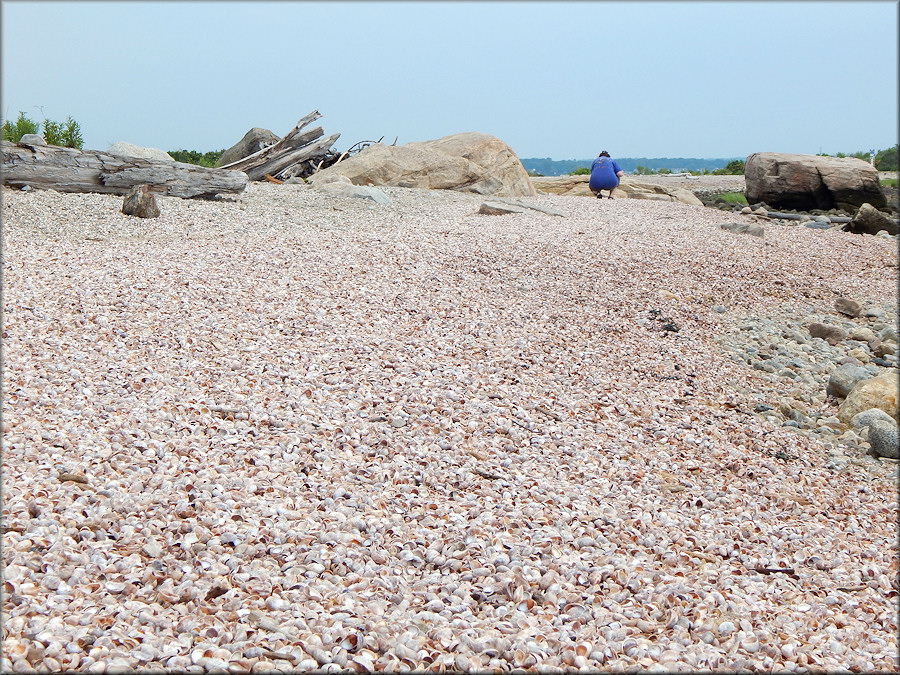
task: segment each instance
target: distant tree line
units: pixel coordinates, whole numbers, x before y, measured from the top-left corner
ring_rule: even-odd
[[[889,148],[877,151],[874,158],[874,166],[879,171],[898,171],[898,146],[893,146]],[[869,162],[871,156],[871,152],[859,151],[848,155],[840,152],[835,154],[834,157],[854,157]],[[819,156],[831,156],[827,153],[819,153]]]
[[[175,161],[193,164],[211,168],[215,167],[220,156],[224,153],[225,149],[203,153],[193,150],[178,149],[180,150],[169,150],[168,153]]]
[[[732,161],[740,158],[722,158],[712,159],[690,158],[625,158],[613,157],[625,173],[635,173],[640,167],[649,173],[657,173],[662,169],[671,172],[693,172],[711,171],[725,167]],[[549,158],[526,158],[520,160],[528,173],[537,175],[550,176],[557,176],[568,175],[580,167],[590,167],[594,159],[570,160],[553,160]]]

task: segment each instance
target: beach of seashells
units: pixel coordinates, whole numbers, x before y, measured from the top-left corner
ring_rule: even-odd
[[[121,196],[3,189],[3,595],[2,672],[77,670],[91,672],[419,671],[898,671],[898,501],[894,464],[866,458],[876,471],[834,471],[825,466],[822,443],[759,419],[743,391],[760,385],[759,374],[728,359],[714,340],[746,316],[786,311],[794,302],[830,304],[837,295],[895,308],[898,258],[895,239],[769,226],[763,239],[723,231],[718,225],[744,216],[676,203],[540,195],[523,201],[562,213],[477,214],[483,196],[453,192],[383,187],[392,204],[340,197],[303,185],[253,184],[242,195],[205,201],[159,198],[161,217],[144,220],[121,214]]]

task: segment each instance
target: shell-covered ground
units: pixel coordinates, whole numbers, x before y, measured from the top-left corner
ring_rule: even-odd
[[[120,214],[122,197],[3,189],[3,670],[178,671],[353,670],[680,670],[897,671],[897,488],[889,476],[828,470],[820,443],[757,419],[743,391],[760,376],[721,354],[714,338],[744,316],[786,313],[797,303],[829,305],[838,294],[872,304],[896,305],[896,240],[770,225],[763,239],[720,230],[717,225],[743,216],[669,202],[540,196],[523,201],[565,214],[478,215],[478,195],[390,188],[391,205],[324,194],[304,185],[252,184],[243,195],[215,201],[160,199],[161,217],[145,221]]]

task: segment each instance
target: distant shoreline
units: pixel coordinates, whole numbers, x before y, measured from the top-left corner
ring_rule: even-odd
[[[719,158],[651,158],[613,157],[625,173],[634,173],[638,166],[654,171],[665,169],[673,172],[710,171],[723,168],[731,161],[747,159],[743,157]],[[528,173],[538,173],[545,176],[555,176],[566,175],[580,167],[590,167],[594,158],[584,159],[553,160],[548,158],[523,158],[519,160]]]

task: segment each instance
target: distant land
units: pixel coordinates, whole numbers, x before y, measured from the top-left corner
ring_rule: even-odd
[[[746,157],[716,158],[712,159],[694,158],[627,158],[613,157],[625,173],[633,173],[639,165],[654,171],[661,169],[667,169],[674,172],[713,170],[723,168],[731,161],[737,159],[744,160]],[[557,176],[566,175],[580,167],[590,167],[594,159],[570,160],[553,160],[549,158],[526,158],[520,160],[526,171],[547,176]]]

